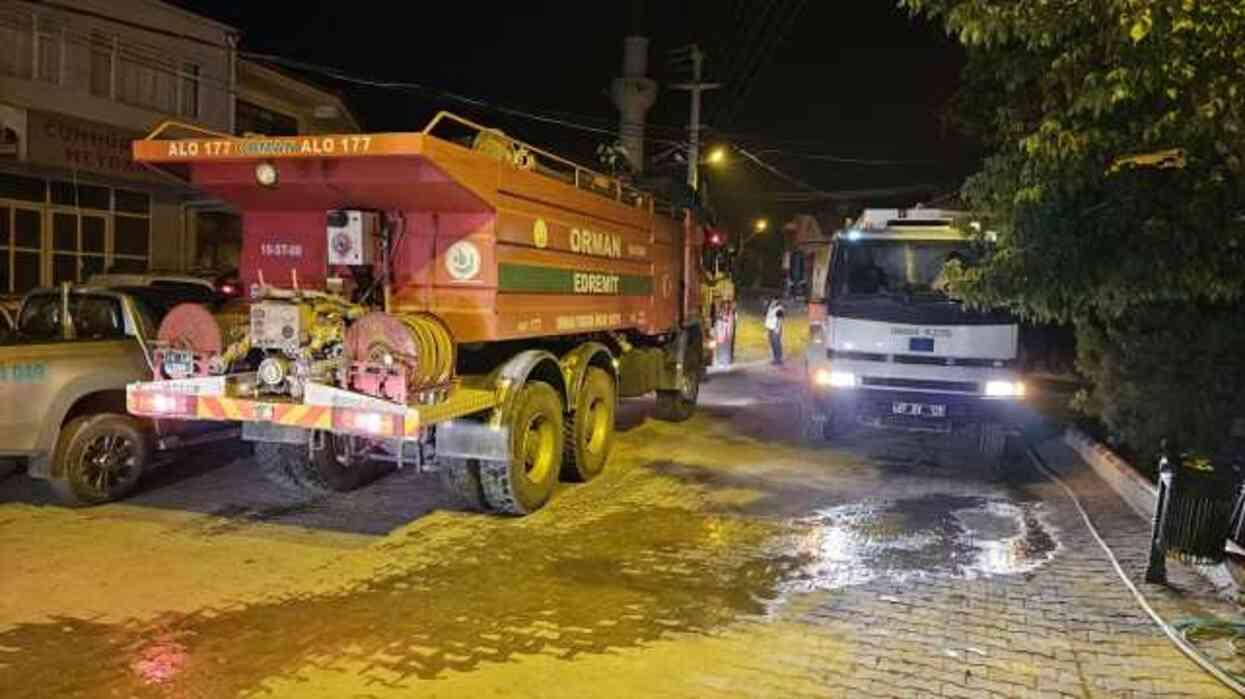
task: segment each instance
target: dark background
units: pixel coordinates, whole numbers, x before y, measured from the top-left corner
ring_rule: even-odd
[[[838,190],[934,183],[951,192],[980,158],[980,150],[943,125],[943,108],[955,90],[964,56],[943,31],[896,8],[893,1],[712,0],[611,2],[525,1],[491,6],[476,4],[334,2],[325,4],[269,2],[226,3],[184,0],[175,4],[239,28],[242,49],[328,65],[364,78],[418,83],[432,90],[374,88],[313,74],[306,76],[340,91],[367,131],[415,130],[438,109],[449,109],[496,126],[521,139],[594,165],[596,145],[613,141],[618,116],[608,96],[609,84],[620,72],[623,35],[636,33],[650,37],[650,76],[664,84],[687,79],[689,73],[667,66],[667,51],[697,41],[708,54],[705,79],[725,82],[730,89],[707,93],[704,108],[707,142],[742,145],[780,170],[821,190]],[[708,191],[721,220],[736,236],[757,216],[769,217],[773,229],[792,213],[816,213],[825,203],[779,204],[773,194],[801,189],[736,156],[726,166],[707,169]],[[649,116],[650,157],[686,140],[688,95],[663,88]],[[446,99],[439,91],[451,91],[590,128],[544,123]],[[865,165],[808,159],[807,154],[933,162]]]

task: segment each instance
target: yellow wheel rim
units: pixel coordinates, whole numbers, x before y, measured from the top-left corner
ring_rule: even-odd
[[[533,482],[542,482],[549,474],[557,453],[559,436],[554,424],[544,416],[537,414],[529,419],[523,431],[519,452],[525,476]]]
[[[596,398],[587,407],[586,421],[587,429],[584,435],[584,448],[587,453],[597,455],[604,451],[609,433],[612,420],[611,410],[604,400]]]

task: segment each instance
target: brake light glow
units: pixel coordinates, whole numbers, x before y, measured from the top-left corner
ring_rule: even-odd
[[[159,417],[164,416],[192,416],[196,415],[197,398],[191,395],[172,393],[139,391],[131,394],[128,409],[133,414]]]
[[[378,437],[391,437],[401,435],[401,415],[375,411],[337,408],[334,413],[334,428],[348,432]]]

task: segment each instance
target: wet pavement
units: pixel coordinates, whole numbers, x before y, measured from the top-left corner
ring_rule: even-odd
[[[937,436],[856,434],[830,448],[799,445],[792,372],[751,366],[706,384],[699,416],[683,427],[652,421],[650,402],[627,403],[620,415],[621,433],[607,474],[587,486],[564,486],[547,509],[520,520],[452,512],[433,475],[403,471],[355,493],[314,501],[298,501],[264,484],[243,449],[219,448],[187,455],[151,478],[141,493],[126,503],[73,511],[51,504],[42,488],[19,475],[0,482],[0,697],[759,696],[1220,696],[1224,691],[1170,647],[1121,586],[1068,502],[1016,452],[1002,480],[965,447]],[[1142,569],[1147,526],[1091,476],[1063,465],[1130,571]],[[1173,566],[1174,591],[1148,590],[1161,612],[1193,617],[1215,606],[1198,579]]]

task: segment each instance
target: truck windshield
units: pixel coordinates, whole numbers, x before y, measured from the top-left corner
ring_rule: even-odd
[[[78,294],[71,294],[69,298],[69,313],[73,320],[76,335],[80,339],[97,339],[125,337],[124,319],[119,301],[113,297]],[[61,294],[38,294],[28,297],[21,310],[17,334],[20,339],[53,341],[62,339],[64,330],[61,309]]]
[[[943,268],[948,261],[959,260],[961,265],[970,265],[977,258],[969,241],[951,240],[867,240],[863,241],[847,241],[838,246],[828,281],[829,297],[839,299],[866,299],[872,297],[900,295],[945,298]]]

